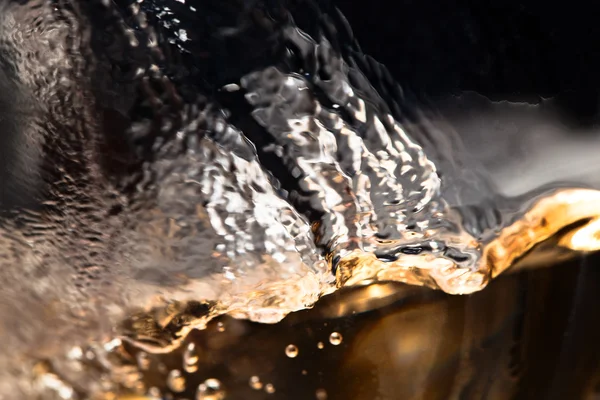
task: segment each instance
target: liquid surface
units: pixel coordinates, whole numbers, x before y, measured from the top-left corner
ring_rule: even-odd
[[[439,289],[452,295],[478,292],[534,246],[576,222],[587,227],[564,237],[561,246],[586,251],[598,249],[596,217],[600,216],[600,191],[561,185],[536,188],[512,198],[492,185],[488,174],[465,161],[459,140],[426,121],[418,129],[406,119],[402,90],[384,67],[363,55],[339,12],[309,1],[267,2],[96,1],[51,3],[38,1],[0,3],[0,82],[12,96],[1,101],[9,157],[2,164],[3,189],[0,201],[0,277],[4,285],[0,298],[0,332],[8,332],[0,361],[9,367],[0,373],[0,393],[23,393],[23,397],[85,398],[125,390],[157,398],[166,389],[140,384],[139,373],[151,367],[151,355],[183,350],[183,364],[166,372],[169,392],[178,393],[190,388],[185,374],[196,372],[199,349],[185,337],[222,314],[264,323],[278,322],[289,313],[310,307],[322,296],[343,287],[379,281],[393,281]],[[228,391],[216,377],[195,384],[196,399],[225,399]],[[275,395],[278,385],[248,376],[249,388]],[[333,331],[319,342],[324,346],[344,346],[344,332]],[[121,360],[123,346],[135,346],[136,367]],[[302,347],[282,348],[282,355],[296,359],[304,353]],[[314,391],[316,398],[327,398],[327,391]]]

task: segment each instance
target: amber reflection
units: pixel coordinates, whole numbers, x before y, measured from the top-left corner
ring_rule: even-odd
[[[580,251],[594,251],[600,249],[599,231],[600,225],[597,220],[600,210],[600,192],[594,190],[578,189],[566,189],[540,199],[520,218],[512,224],[501,231],[497,238],[485,246],[483,264],[492,270],[492,277],[495,277],[513,265],[515,261],[524,255],[536,245],[545,241],[568,226],[581,222],[591,221],[584,226],[573,230],[559,242],[561,246]]]
[[[469,294],[483,289],[493,279],[511,267],[537,245],[543,243],[565,229],[576,225],[576,229],[572,229],[556,243],[562,247],[578,251],[595,251],[600,249],[600,191],[585,189],[561,189],[546,193],[535,200],[531,200],[524,210],[515,211],[512,217],[516,220],[502,228],[494,238],[488,242],[481,242],[482,256],[474,270],[468,270],[446,258],[434,257],[428,254],[403,256],[393,261],[379,259],[375,254],[355,250],[341,260],[337,266],[337,286],[350,286],[363,283],[364,280],[395,281],[416,285],[423,285],[440,289],[453,294]],[[452,239],[477,247],[473,239],[466,234]]]
[[[598,248],[600,223],[594,216],[600,214],[598,203],[589,191],[560,191],[535,203],[527,214],[504,230],[483,252],[495,276],[511,266],[510,273],[493,280],[485,290],[466,296],[455,296],[422,287],[392,282],[363,281],[357,286],[344,288],[321,299],[313,309],[291,314],[277,325],[259,324],[224,316],[210,321],[204,330],[192,329],[210,314],[211,306],[199,303],[178,304],[133,316],[121,328],[126,335],[136,338],[136,342],[125,342],[113,356],[119,365],[112,379],[120,384],[121,392],[107,396],[114,399],[161,398],[184,399],[343,399],[347,400],[388,399],[593,399],[600,395],[600,368],[598,364],[600,325],[595,315],[600,299],[597,295],[600,288],[600,255],[584,255]],[[210,389],[207,383],[218,383],[217,389]]]
[[[557,267],[531,270],[502,277],[492,282],[486,290],[467,296],[453,296],[425,288],[389,283],[347,289],[325,297],[312,309],[292,314],[277,325],[258,324],[226,317],[211,321],[206,330],[192,330],[178,349],[168,354],[144,354],[147,360],[136,391],[158,393],[167,398],[194,399],[199,385],[209,379],[218,379],[228,399],[342,399],[346,400],[393,399],[591,399],[600,377],[598,361],[600,328],[596,315],[600,285],[600,255],[576,258]],[[180,370],[185,384],[182,393],[169,389],[169,373],[175,369]],[[136,364],[142,353],[132,345],[125,345],[125,358]],[[184,363],[190,348],[194,351],[195,368],[186,371]],[[344,339],[338,346],[331,345],[329,338],[332,332],[339,332]],[[297,347],[297,355],[292,358],[285,352],[290,343]],[[272,392],[264,390],[269,383]]]

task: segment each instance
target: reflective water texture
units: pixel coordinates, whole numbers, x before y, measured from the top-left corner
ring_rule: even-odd
[[[127,346],[128,360],[143,354],[148,363],[141,373],[146,387],[154,387],[166,398],[193,398],[199,386],[208,376],[219,380],[229,399],[453,399],[459,398],[512,399],[592,399],[600,379],[597,358],[600,345],[596,339],[600,329],[593,310],[597,307],[598,274],[597,257],[545,269],[500,277],[485,290],[470,296],[450,296],[437,291],[391,283],[379,284],[337,292],[321,300],[314,309],[291,314],[277,325],[266,325],[224,317],[211,322],[205,330],[191,332],[179,349],[168,354],[147,355],[132,346]],[[191,352],[196,356],[193,371],[185,375],[185,389],[176,392],[169,387],[169,371],[182,369]],[[298,350],[297,356],[290,358],[285,352],[291,342]],[[265,391],[265,384],[272,384],[276,391],[272,395]],[[576,303],[578,312],[572,312]]]
[[[292,380],[273,374],[282,362],[297,363],[322,351],[322,362],[345,377],[359,373],[355,389],[334,387],[311,366],[299,370],[299,378],[313,383],[301,398],[394,398],[392,382],[403,378],[412,357],[422,362],[406,395],[446,398],[464,393],[522,393],[517,386],[471,379],[477,363],[466,346],[484,346],[508,314],[524,312],[517,289],[489,289],[471,297],[447,296],[478,292],[541,242],[554,238],[550,258],[599,249],[600,191],[576,184],[532,185],[522,192],[502,186],[502,169],[486,169],[466,150],[449,124],[404,101],[402,91],[385,68],[362,53],[343,17],[328,5],[306,0],[272,1],[30,1],[0,2],[0,105],[2,116],[0,220],[0,327],[4,340],[0,358],[0,398],[159,398],[166,397],[209,399],[293,396]],[[377,300],[420,298],[412,315],[403,304],[379,314],[375,324],[367,312],[352,328],[344,329],[357,302],[365,294],[365,312],[377,308]],[[469,309],[500,295],[497,313],[479,331],[464,318],[486,313]],[[439,315],[439,319],[423,318],[400,342],[386,337],[418,315]],[[333,294],[313,311],[299,312],[273,328],[251,323],[277,323],[291,312],[311,308],[320,297],[337,291],[352,294]],[[458,327],[446,338],[437,334],[440,321]],[[260,358],[257,349],[276,346],[277,357]],[[509,382],[522,363],[507,359]],[[460,374],[443,381],[443,368],[459,368]],[[439,372],[441,382],[428,387],[428,379]],[[506,278],[504,285],[520,285],[522,278]],[[390,363],[399,363],[386,372],[378,367]],[[338,307],[336,316],[320,315]],[[243,332],[257,332],[254,340]]]

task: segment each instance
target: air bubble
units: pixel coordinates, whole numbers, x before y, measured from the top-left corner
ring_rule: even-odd
[[[252,389],[257,390],[261,390],[263,387],[263,385],[258,376],[252,376],[249,380],[249,384]]]
[[[298,356],[299,351],[296,345],[291,344],[287,346],[285,350],[285,354],[290,358],[294,358]]]
[[[170,371],[167,380],[167,384],[170,389],[174,392],[183,392],[185,389],[185,383],[186,385],[185,379],[180,371],[176,369]]]
[[[221,388],[221,382],[217,379],[213,378],[209,378],[203,383],[199,385],[196,394],[196,400],[221,400],[225,399],[226,392]]]
[[[148,370],[150,366],[150,358],[148,354],[145,352],[141,351],[137,353],[136,357],[138,368],[143,371]]]
[[[160,399],[161,397],[161,392],[159,388],[157,387],[152,387],[148,389],[147,395],[152,399]]]
[[[265,385],[265,392],[271,394],[275,392],[275,388],[273,384],[269,383]]]
[[[338,332],[332,332],[329,338],[329,342],[333,345],[337,345],[341,344],[343,339],[341,334]]]
[[[195,373],[198,369],[198,365],[199,358],[197,353],[195,343],[189,343],[186,348],[183,354],[183,369],[188,373]]]

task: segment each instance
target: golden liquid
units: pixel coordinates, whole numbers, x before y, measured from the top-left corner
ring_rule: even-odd
[[[124,344],[126,359],[134,361],[135,355],[146,354],[150,361],[140,378],[144,388],[155,387],[165,396],[179,399],[194,398],[198,386],[208,377],[219,380],[227,398],[261,399],[269,397],[264,385],[271,384],[275,389],[272,398],[297,399],[325,398],[332,399],[443,399],[484,397],[489,399],[528,398],[544,393],[550,398],[593,399],[600,377],[596,355],[599,348],[595,338],[600,328],[593,315],[598,274],[594,264],[598,256],[589,256],[589,264],[578,259],[551,268],[533,269],[500,277],[482,291],[469,296],[453,296],[424,288],[394,283],[381,283],[345,289],[325,297],[312,309],[291,314],[278,324],[268,325],[225,317],[210,322],[206,329],[190,331],[180,346],[164,354],[147,352],[132,344]],[[169,389],[169,371],[178,370],[191,347],[197,355],[195,371],[185,375],[186,389],[180,393]],[[292,359],[285,354],[291,342],[298,352]],[[128,395],[119,395],[124,399],[135,398]],[[574,316],[573,306],[580,307]],[[553,382],[549,384],[547,376],[552,376]]]
[[[9,61],[0,67],[14,101],[7,103],[6,127],[19,126],[13,164],[26,167],[8,175],[6,186],[20,207],[9,208],[0,224],[0,333],[5,340],[0,355],[0,400],[22,397],[45,399],[372,399],[524,398],[543,389],[557,398],[579,398],[597,391],[597,363],[592,301],[597,274],[591,267],[529,270],[600,249],[600,191],[560,186],[507,199],[481,179],[461,180],[465,165],[449,165],[462,154],[423,146],[370,86],[381,84],[374,71],[352,65],[325,37],[314,36],[290,23],[278,28],[259,11],[243,18],[284,42],[285,57],[298,56],[309,66],[313,52],[319,69],[310,74],[271,65],[245,72],[218,90],[219,101],[183,97],[186,87],[164,63],[172,63],[169,40],[164,43],[137,4],[125,10],[110,2],[58,2],[56,6],[41,0],[0,5],[0,44]],[[167,18],[166,10],[151,4],[146,12]],[[497,212],[498,220],[479,218],[477,212]],[[107,35],[116,43],[107,43],[100,28],[112,29]],[[505,272],[526,270],[505,278]],[[209,56],[202,63],[217,63]]]

